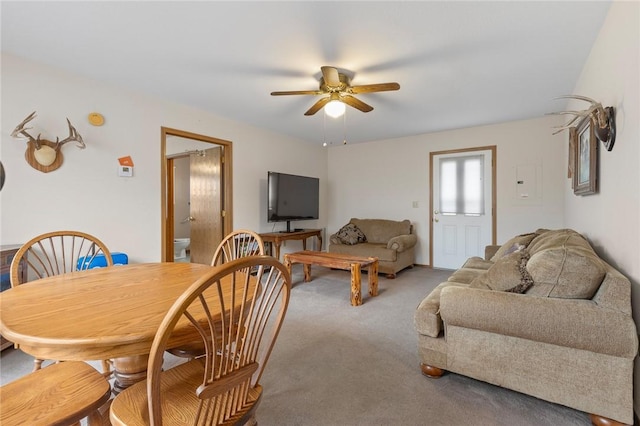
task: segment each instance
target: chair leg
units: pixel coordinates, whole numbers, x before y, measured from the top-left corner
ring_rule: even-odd
[[[109,379],[113,373],[113,367],[112,369],[113,364],[111,360],[102,360],[102,365],[103,373],[102,373],[105,378]]]
[[[87,425],[90,426],[101,426],[111,424],[109,423],[105,423],[105,419],[103,417],[102,413],[98,410],[97,410],[93,412],[87,417]],[[107,412],[107,418],[108,416],[108,410]]]
[[[32,372],[34,372],[42,368],[42,364],[44,360],[36,358],[34,360],[34,364]]]

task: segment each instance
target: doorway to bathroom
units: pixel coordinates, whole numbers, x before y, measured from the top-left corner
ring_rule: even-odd
[[[210,264],[215,249],[224,236],[233,230],[231,203],[231,142],[211,137],[163,127],[162,132],[162,216],[163,220],[162,235],[162,260],[169,262],[186,262]]]

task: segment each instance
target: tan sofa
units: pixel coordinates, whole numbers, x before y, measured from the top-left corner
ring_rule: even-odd
[[[397,272],[405,268],[414,266],[415,260],[415,246],[417,242],[417,236],[413,233],[413,228],[409,220],[398,221],[381,219],[363,219],[353,218],[341,230],[330,236],[329,241],[328,252],[370,257],[377,257],[379,262],[379,272],[386,274],[387,278],[395,278]]]
[[[633,367],[638,348],[638,337],[631,309],[631,285],[628,279],[597,256],[585,238],[573,230],[539,230],[534,233],[515,237],[503,245],[486,247],[485,259],[477,257],[471,258],[445,282],[437,286],[418,306],[414,318],[422,370],[425,375],[438,377],[447,370],[590,413],[594,424],[612,424],[608,419],[633,425]]]

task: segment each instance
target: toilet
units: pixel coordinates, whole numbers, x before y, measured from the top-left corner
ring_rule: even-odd
[[[190,242],[190,238],[177,238],[175,239],[174,240],[174,259],[181,259],[186,257],[186,250],[189,246]]]

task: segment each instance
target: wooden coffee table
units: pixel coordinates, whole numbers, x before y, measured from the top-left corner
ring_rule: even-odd
[[[303,264],[304,276],[304,282],[311,282],[311,265],[316,265],[331,268],[351,271],[351,293],[350,300],[352,306],[358,306],[362,304],[361,288],[361,268],[368,267],[368,275],[369,295],[373,296],[377,296],[378,292],[378,259],[374,257],[363,257],[343,254],[304,250],[299,252],[284,254],[284,263],[291,274],[292,264]]]

